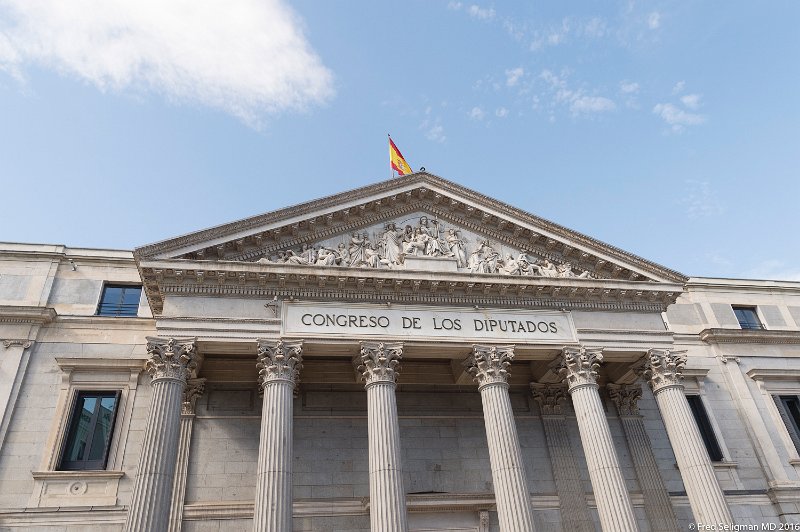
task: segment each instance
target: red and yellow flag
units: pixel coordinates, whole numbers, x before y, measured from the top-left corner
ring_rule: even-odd
[[[389,143],[390,163],[393,170],[397,172],[400,176],[413,173],[410,167],[399,150],[393,142],[390,136],[389,139]]]

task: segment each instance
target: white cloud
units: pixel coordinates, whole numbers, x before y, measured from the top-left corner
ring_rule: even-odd
[[[424,131],[426,138],[434,142],[441,143],[446,141],[444,130],[439,117],[433,117],[432,113],[433,109],[429,106],[425,109],[424,114],[425,118],[419,126],[420,130]]]
[[[652,30],[659,28],[660,24],[661,16],[659,12],[653,12],[648,15],[647,21],[648,27]]]
[[[496,116],[500,118],[506,118],[509,113],[508,109],[504,107],[501,107],[497,109],[496,108],[495,115]]]
[[[686,126],[700,125],[706,122],[706,116],[688,112],[670,103],[659,103],[653,107],[653,113],[658,115],[668,124],[672,127],[673,131],[679,132]]]
[[[630,82],[624,81],[620,83],[620,89],[622,93],[629,94],[637,94],[640,89],[640,85],[635,82]]]
[[[476,106],[472,108],[469,114],[470,119],[479,121],[483,119],[485,115],[485,113],[481,108]]]
[[[494,9],[490,8],[483,8],[477,5],[470,5],[467,11],[471,17],[481,20],[490,20],[495,17],[495,13]]]
[[[540,77],[550,86],[556,104],[566,105],[574,116],[585,114],[605,112],[616,110],[616,104],[610,99],[605,97],[586,94],[584,89],[571,90],[568,86],[565,78],[557,75],[546,69],[540,73]]]
[[[697,94],[689,94],[681,97],[680,99],[684,106],[690,109],[695,110],[699,108],[701,95]]]
[[[607,32],[607,24],[602,18],[596,17],[591,19],[583,26],[582,31],[586,36],[595,38],[599,38],[604,36]]]
[[[570,105],[570,110],[573,114],[592,113],[611,111],[615,109],[616,107],[615,103],[608,98],[595,96],[586,96],[582,95],[574,98]]]
[[[724,208],[717,197],[715,192],[710,188],[710,183],[706,181],[690,180],[685,180],[685,184],[687,195],[680,201],[685,207],[687,216],[691,219],[704,218],[721,214],[724,212]]]
[[[259,124],[265,115],[286,110],[302,110],[330,99],[334,92],[331,72],[324,66],[304,36],[302,22],[282,0],[241,0],[232,3],[198,2],[191,0],[143,0],[134,3],[121,0],[74,0],[67,2],[56,0],[5,0],[1,13],[5,23],[0,29],[0,69],[22,79],[27,66],[46,67],[91,83],[102,91],[156,92],[178,103],[192,102],[223,110],[253,125]]]
[[[672,94],[678,94],[682,92],[685,88],[685,86],[686,82],[682,80],[682,81],[677,82],[674,86],[672,90]]]
[[[460,10],[463,6],[464,5],[460,2],[456,1],[450,1],[447,6],[448,9],[458,11],[456,10]]]
[[[524,69],[521,67],[516,67],[518,68],[510,69],[505,71],[506,77],[506,85],[509,87],[516,86],[520,79],[524,74]]]

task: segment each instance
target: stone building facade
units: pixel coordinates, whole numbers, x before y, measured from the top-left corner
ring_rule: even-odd
[[[81,249],[52,245],[0,244],[0,530],[295,531],[371,531],[686,530],[691,523],[790,526],[800,522],[800,282],[691,278],[427,173],[418,173],[128,251]]]

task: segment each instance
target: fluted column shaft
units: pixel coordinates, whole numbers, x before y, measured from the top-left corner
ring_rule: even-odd
[[[151,356],[145,367],[152,377],[152,397],[141,449],[131,502],[126,524],[126,532],[162,532],[168,529],[174,476],[177,461],[181,408],[187,376],[196,366],[194,340],[184,340],[148,338],[147,351]]]
[[[679,525],[667,490],[659,470],[658,464],[652,450],[652,444],[645,427],[643,418],[639,413],[637,403],[642,393],[640,384],[626,386],[608,384],[609,395],[616,405],[627,443],[644,499],[645,511],[649,520],[651,530],[655,532],[670,532],[678,529]]]
[[[695,519],[699,523],[710,524],[733,523],[732,517],[717,479],[707,451],[685,395],[682,381],[682,373],[686,360],[684,355],[666,350],[650,350],[647,357],[644,374],[653,390],[684,484]]]
[[[567,397],[566,386],[559,385],[531,384],[533,395],[540,407],[540,412],[560,505],[561,522],[564,530],[584,532],[594,532],[595,526],[589,510],[580,474],[572,452],[566,424],[566,419],[562,412],[561,402]]]
[[[513,346],[483,346],[475,345],[471,356],[466,362],[467,369],[478,382],[481,396],[500,528],[502,532],[534,532],[534,522],[530,495],[515,422],[509,396],[507,379],[509,366],[513,356]]]
[[[622,473],[596,382],[597,370],[602,359],[602,349],[564,348],[559,368],[566,380],[573,404],[595,498],[603,531],[631,531],[638,530],[634,509]]]
[[[354,364],[366,382],[368,417],[369,483],[370,489],[370,527],[373,532],[407,532],[408,528],[406,499],[402,476],[401,453],[398,418],[395,393],[397,372],[402,354],[402,344],[391,344],[362,342],[360,355],[354,360]]]
[[[292,488],[293,422],[293,394],[299,370],[302,366],[301,342],[278,341],[259,341],[258,356],[259,381],[263,391],[262,411],[258,462],[256,474],[256,495],[254,509],[253,528],[255,532],[290,532],[292,528]]]
[[[203,393],[205,379],[190,379],[184,391],[180,421],[180,430],[175,475],[174,479],[168,532],[180,532],[182,525],[182,517],[185,498],[190,448],[195,414],[195,406],[197,398]]]

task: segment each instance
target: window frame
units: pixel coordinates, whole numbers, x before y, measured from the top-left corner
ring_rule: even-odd
[[[141,300],[143,292],[143,285],[139,283],[132,283],[120,282],[104,281],[94,315],[104,317],[131,318],[139,317],[139,310],[141,306]],[[123,289],[121,300],[116,308],[117,312],[102,312],[107,288],[119,288]],[[135,307],[132,314],[126,313],[121,313],[120,309],[124,306],[124,290],[131,288],[139,288],[139,296]]]
[[[69,418],[65,427],[66,431],[63,437],[58,462],[57,471],[103,471],[107,468],[110,449],[116,429],[116,425],[120,407],[120,401],[122,393],[122,389],[106,390],[91,390],[79,389],[74,393],[71,406],[68,411]],[[83,459],[79,460],[66,460],[67,448],[71,435],[78,422],[77,418],[81,415],[78,411],[81,405],[81,398],[93,395],[98,398],[105,397],[113,397],[115,401],[113,413],[111,419],[111,431],[107,441],[104,446],[102,457],[98,460]],[[93,435],[99,416],[99,409],[100,401],[93,413],[88,433]],[[96,443],[93,436],[84,453],[88,455]]]
[[[714,429],[708,409],[701,395],[689,393],[686,397],[695,422],[697,424],[700,434],[709,457],[713,463],[724,462],[725,458],[719,439]]]
[[[732,304],[731,307],[740,329],[745,330],[766,330],[763,319],[758,310],[758,305],[736,305]],[[742,321],[736,311],[750,311],[755,319],[755,323],[748,320]]]

